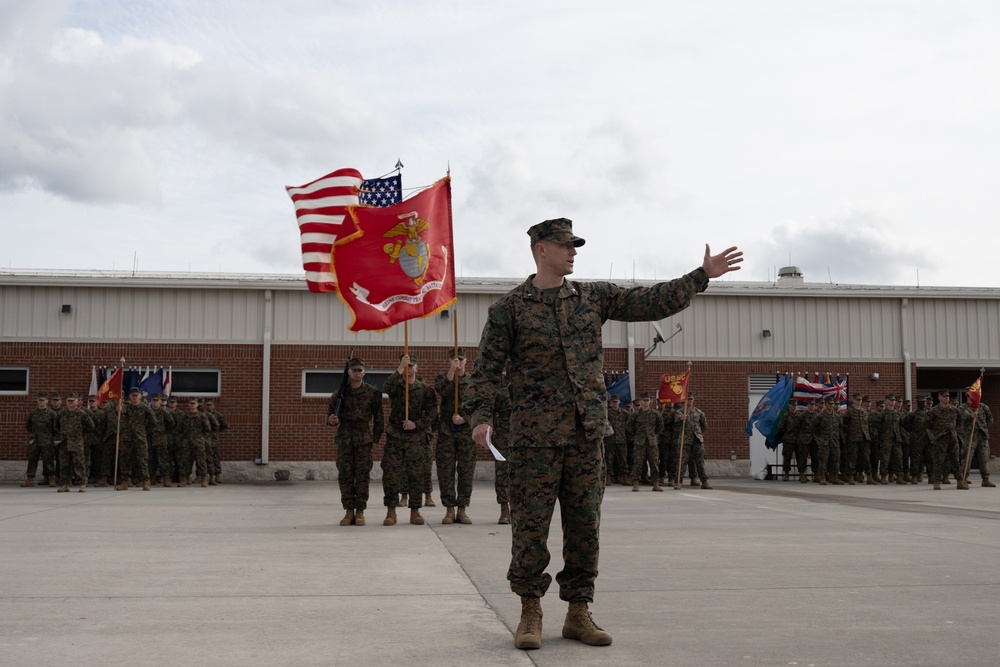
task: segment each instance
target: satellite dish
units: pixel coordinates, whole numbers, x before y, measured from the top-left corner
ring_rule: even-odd
[[[655,331],[655,335],[653,340],[655,344],[656,343],[665,342],[665,337],[663,331],[657,322],[651,322],[651,325]]]

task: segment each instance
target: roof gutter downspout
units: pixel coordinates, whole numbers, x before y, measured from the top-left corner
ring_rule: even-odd
[[[901,301],[901,329],[903,368],[904,390],[904,399],[912,401],[911,362],[911,358],[909,349],[910,345],[910,328],[908,324],[908,298],[903,297]]]
[[[262,401],[261,424],[261,452],[259,464],[264,465],[268,464],[269,450],[269,421],[271,358],[271,343],[273,336],[273,303],[272,290],[266,289],[264,293],[264,321],[262,359],[262,388],[261,395]]]

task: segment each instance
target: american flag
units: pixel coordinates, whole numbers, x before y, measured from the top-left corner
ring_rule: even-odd
[[[336,292],[336,280],[331,267],[332,249],[338,238],[350,236],[358,231],[357,227],[347,214],[347,208],[352,205],[388,206],[400,202],[401,178],[399,174],[388,178],[364,180],[356,169],[341,169],[299,187],[286,186],[286,190],[293,202],[300,231],[303,267],[308,288],[312,292]]]

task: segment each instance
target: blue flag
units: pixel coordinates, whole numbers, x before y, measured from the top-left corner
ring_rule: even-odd
[[[139,388],[150,398],[154,395],[163,393],[163,369],[161,368],[139,383]]]
[[[619,379],[615,380],[606,388],[609,394],[618,396],[623,404],[632,401],[628,372],[624,372]]]
[[[787,410],[789,401],[795,388],[795,384],[789,375],[784,375],[777,382],[761,399],[755,408],[746,426],[746,434],[752,435],[755,423],[758,431],[765,436],[765,444],[770,449],[776,449],[778,443],[774,439],[777,424]]]

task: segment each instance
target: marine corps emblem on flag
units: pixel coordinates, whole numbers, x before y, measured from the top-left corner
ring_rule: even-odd
[[[384,245],[383,250],[389,257],[390,265],[397,262],[406,275],[412,278],[417,285],[422,284],[428,264],[429,254],[427,245],[419,235],[430,228],[430,222],[419,217],[418,211],[413,211],[397,216],[404,220],[384,234],[384,238],[404,237],[403,239]]]
[[[658,391],[658,401],[662,404],[669,404],[678,403],[686,400],[689,380],[690,376],[690,371],[680,374],[665,374],[661,376],[661,380],[660,387]]]

